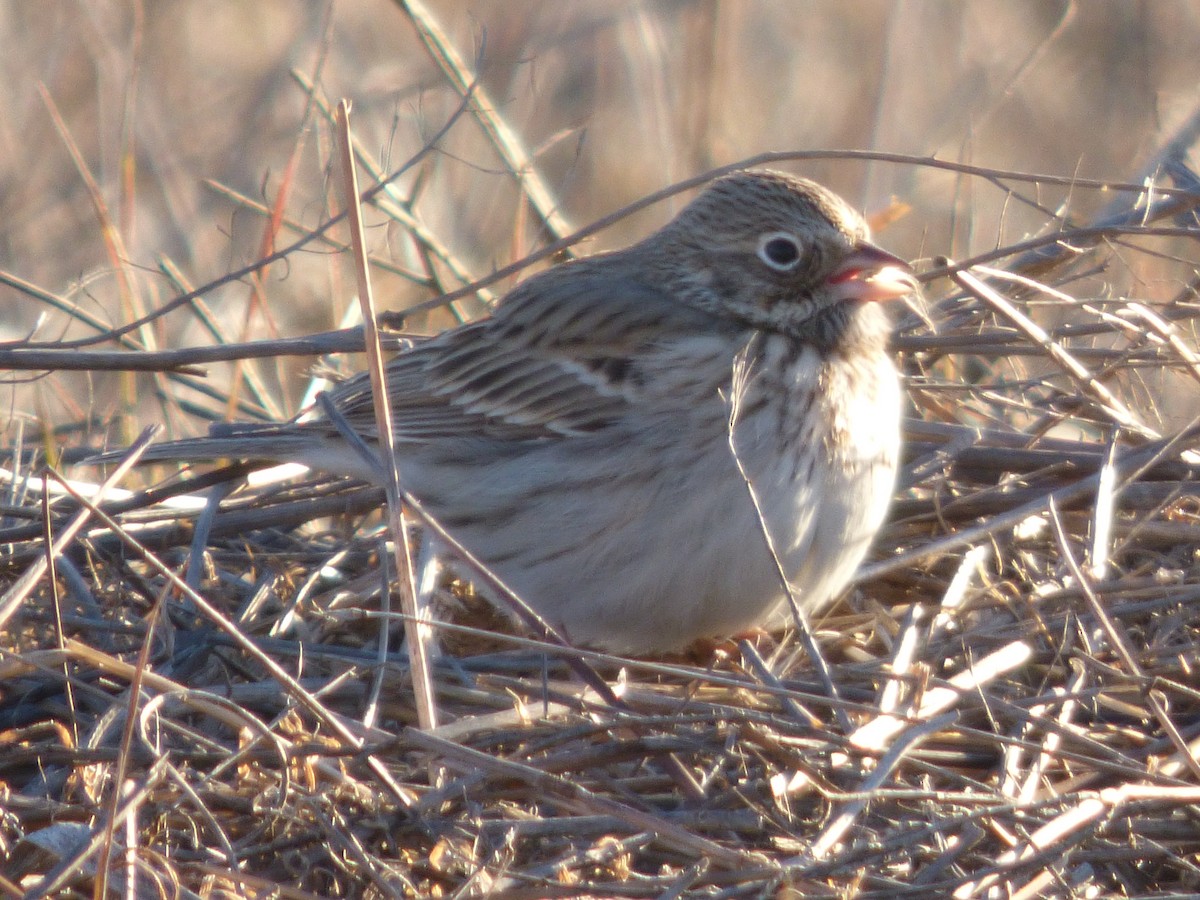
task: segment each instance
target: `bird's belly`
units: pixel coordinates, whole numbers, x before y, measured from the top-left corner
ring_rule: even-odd
[[[699,637],[726,635],[785,618],[788,608],[778,571],[764,536],[764,524],[788,580],[804,609],[816,608],[829,601],[852,576],[884,514],[892,484],[892,469],[866,478],[838,467],[815,466],[812,477],[781,483],[771,477],[754,486],[761,517],[726,445],[710,463],[698,465],[689,473],[661,473],[653,483],[635,473],[601,472],[589,478],[544,466],[545,481],[524,474],[525,492],[504,490],[495,507],[506,511],[501,520],[479,508],[479,497],[488,487],[477,480],[472,517],[447,524],[454,535],[538,612],[574,642],[633,654],[681,648]],[[569,484],[577,502],[552,512],[537,503],[539,492],[562,489]],[[514,480],[498,472],[495,483],[509,485]]]
[[[893,486],[898,449],[899,395],[892,373],[893,395],[864,415],[860,409],[847,418],[857,430],[834,444],[801,440],[737,442],[746,484],[726,437],[711,420],[701,427],[685,421],[651,435],[632,435],[619,453],[559,452],[555,447],[509,458],[484,471],[476,465],[460,480],[443,470],[435,481],[444,486],[461,485],[463,494],[422,497],[450,532],[529,604],[573,642],[632,654],[677,649],[700,637],[726,635],[786,618],[788,607],[779,574],[780,566],[802,607],[811,610],[831,601],[852,577],[884,517]],[[402,474],[411,485],[430,483],[425,474],[411,468]],[[842,424],[829,420],[813,426],[822,435]],[[770,436],[778,431],[771,423],[750,433]]]
[[[810,484],[799,484],[791,491],[777,491],[763,503],[763,521],[773,537],[774,550],[801,609],[813,613],[837,597],[856,572],[885,517],[895,482],[896,453],[890,449],[836,460],[816,467]],[[772,622],[790,616],[790,606],[783,601],[767,615]]]

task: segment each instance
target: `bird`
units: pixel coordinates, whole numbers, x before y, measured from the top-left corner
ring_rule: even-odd
[[[920,289],[909,263],[873,245],[865,218],[843,199],[810,179],[757,168],[718,177],[661,229],[630,246],[558,264],[517,284],[485,317],[453,328],[400,351],[386,366],[399,482],[450,535],[574,645],[643,656],[677,651],[702,641],[786,625],[791,615],[789,592],[805,613],[820,612],[845,590],[886,517],[899,463],[902,387],[889,350],[891,322],[880,302],[914,297]],[[152,446],[144,459],[246,459],[297,462],[325,472],[378,482],[378,472],[318,408],[288,421]],[[327,400],[364,441],[377,447],[370,379],[363,372],[331,387]]]

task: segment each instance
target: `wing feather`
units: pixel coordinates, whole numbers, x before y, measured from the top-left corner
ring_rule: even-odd
[[[639,357],[667,334],[713,330],[712,317],[682,305],[636,279],[613,277],[611,265],[597,271],[586,260],[554,268],[516,288],[490,318],[451,330],[400,354],[388,364],[387,375],[397,441],[483,436],[512,441],[535,440],[594,432],[620,421],[645,387],[639,371]],[[362,373],[331,390],[333,402],[352,425],[366,436],[374,434],[374,414],[368,378]]]

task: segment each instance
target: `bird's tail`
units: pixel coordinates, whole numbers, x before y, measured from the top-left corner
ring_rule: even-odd
[[[152,444],[140,458],[140,462],[169,461],[208,461],[221,459],[270,461],[279,462],[296,460],[313,442],[313,438],[294,425],[231,423],[219,423],[212,426],[208,436],[175,440]],[[128,452],[122,449],[103,452],[84,460],[88,464],[100,464],[116,462]]]
[[[378,474],[370,461],[325,429],[295,422],[276,424],[219,423],[211,427],[209,436],[171,441],[151,445],[140,458],[139,462],[203,462],[223,459],[269,463],[298,463],[318,471],[372,481],[377,480]],[[86,464],[100,464],[116,462],[124,456],[125,450],[103,452],[82,462]]]

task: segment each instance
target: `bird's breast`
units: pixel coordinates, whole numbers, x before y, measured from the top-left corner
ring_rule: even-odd
[[[740,414],[734,417],[734,444],[740,466],[754,492],[765,524],[789,579],[816,594],[835,592],[850,578],[884,518],[893,491],[900,450],[901,391],[896,369],[885,353],[850,361],[808,348],[795,349],[780,341],[776,347],[767,341],[744,385]]]

